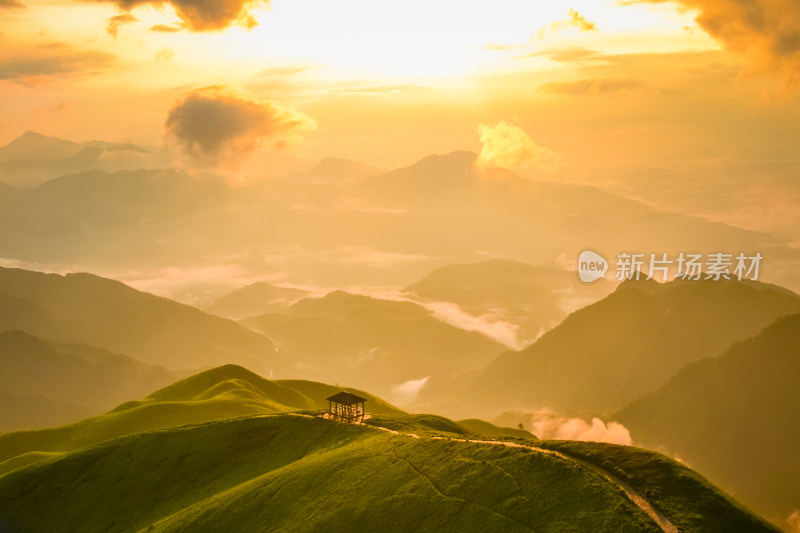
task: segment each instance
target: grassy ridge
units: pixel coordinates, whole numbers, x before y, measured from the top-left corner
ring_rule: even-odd
[[[395,436],[369,428],[286,415],[214,422],[124,437],[0,476],[0,521],[16,531],[80,531],[84,532],[169,531],[310,531],[373,530],[404,531],[623,531],[638,532],[657,531],[647,517],[613,486],[581,468],[554,457],[506,447]]]
[[[406,414],[357,390],[386,413],[375,413],[363,426],[349,425],[300,414],[317,411],[331,387],[313,382],[271,382],[232,364],[189,377],[136,402],[127,403],[104,415],[62,428],[0,435],[0,531],[19,533],[47,531],[116,532],[161,531],[424,531],[659,532],[654,522],[630,500],[616,484],[575,461],[523,448],[466,441],[478,434],[489,435],[514,431],[469,419],[462,425],[440,416]],[[528,434],[502,437],[579,456],[625,480],[685,531],[771,531],[775,530],[688,469],[656,453],[611,445],[536,440]]]
[[[122,436],[145,431],[258,414],[271,414],[297,411],[320,410],[328,406],[324,398],[338,391],[337,387],[311,382],[300,381],[272,382],[236,365],[225,365],[187,378],[155,392],[142,400],[125,403],[105,414],[60,427],[11,433],[0,435],[0,474],[49,456],[34,452],[49,454],[71,451]],[[368,399],[371,412],[403,413],[398,409],[365,392],[348,389]]]
[[[775,527],[748,510],[741,504],[711,484],[698,473],[671,459],[658,453],[634,447],[603,443],[592,443],[572,441],[543,441],[542,447],[559,451],[573,457],[583,459],[600,467],[629,484],[655,507],[661,511],[682,531],[717,531],[722,532],[745,531],[779,531]]]

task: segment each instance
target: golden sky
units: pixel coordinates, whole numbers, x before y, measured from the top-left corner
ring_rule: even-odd
[[[566,165],[579,177],[582,165],[599,170],[659,160],[723,156],[746,147],[756,157],[787,157],[799,112],[794,90],[798,77],[800,12],[794,0],[683,0],[679,2],[606,0],[576,0],[571,2],[412,0],[391,4],[361,0],[275,0],[271,2],[172,0],[96,0],[90,1],[0,0],[0,144],[28,130],[75,140],[103,139],[153,145],[172,140],[195,155],[209,148],[217,159],[255,144],[266,150],[309,160],[332,155],[390,168],[429,154],[459,149],[479,150],[488,130],[502,123],[519,128],[538,147],[558,155],[562,165],[547,165],[552,173]],[[176,128],[190,110],[176,118],[170,113],[188,101],[199,114],[221,97],[227,110],[258,115],[255,119],[234,116],[236,140],[182,138]],[[762,146],[765,132],[770,132],[768,146]]]

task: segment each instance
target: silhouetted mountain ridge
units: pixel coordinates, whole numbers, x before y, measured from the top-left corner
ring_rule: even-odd
[[[780,316],[800,311],[800,297],[783,289],[757,282],[709,281],[678,281],[662,284],[651,281],[628,281],[604,299],[569,315],[562,323],[525,350],[503,354],[484,369],[440,385],[441,391],[433,381],[422,393],[427,399],[448,402],[447,397],[461,408],[481,405],[485,409],[492,407],[497,411],[542,407],[594,412],[618,409],[641,394],[655,390],[686,365],[710,355],[719,355],[733,343],[748,338]]]
[[[718,357],[703,359],[687,366],[656,390],[633,402],[614,416],[627,426],[637,443],[674,454],[761,512],[776,520],[784,519],[800,506],[800,431],[795,421],[800,419],[800,389],[797,385],[797,377],[800,373],[800,314],[780,317],[753,337],[735,344]]]
[[[208,315],[194,308],[136,290],[120,282],[88,274],[47,274],[17,269],[0,268],[0,294],[7,293],[13,298],[7,312],[0,316],[0,330],[21,329],[48,340],[90,344],[129,355],[142,361],[175,369],[188,369],[228,362],[239,362],[255,368],[277,370],[286,368],[286,363],[268,339],[229,320]],[[21,308],[27,310],[29,318],[21,324],[16,311]]]

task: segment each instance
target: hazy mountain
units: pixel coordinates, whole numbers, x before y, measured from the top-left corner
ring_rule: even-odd
[[[28,410],[23,409],[24,403],[18,400],[19,408],[13,414],[3,413],[0,417],[0,426],[5,431],[14,429],[43,427],[75,420],[82,416],[59,416],[57,421],[44,410],[39,399],[68,405],[57,409],[62,412],[66,410],[83,416],[108,409],[122,402],[140,397],[173,381],[175,377],[163,368],[144,364],[122,355],[114,354],[105,350],[77,344],[69,345],[58,345],[44,341],[21,331],[0,332],[0,394],[15,396],[20,399],[29,398]]]
[[[128,355],[145,362],[173,369],[191,369],[228,362],[241,363],[267,371],[285,368],[285,363],[273,344],[265,337],[229,320],[209,315],[191,307],[135,290],[119,282],[88,274],[46,274],[18,269],[0,268],[0,294],[9,295],[0,298],[0,331],[19,329],[51,341],[85,343]]]
[[[363,425],[344,424],[313,417],[307,397],[230,365],[192,377],[136,403],[127,404],[101,417],[55,430],[0,435],[0,500],[15,503],[0,507],[0,522],[18,531],[80,530],[89,533],[115,531],[319,530],[488,531],[592,531],[661,532],[655,521],[619,488],[621,482],[656,509],[660,519],[683,531],[777,531],[692,471],[658,454],[634,448],[587,443],[574,444],[517,437],[512,445],[495,444],[444,417],[396,413],[376,414]],[[114,418],[128,416],[128,437],[118,438]],[[171,411],[172,425],[165,425]]]
[[[305,290],[288,287],[282,287],[263,282],[258,282],[238,289],[219,298],[203,309],[208,313],[236,320],[267,313],[281,312],[309,293]]]
[[[704,359],[686,367],[656,391],[644,396],[614,415],[628,427],[637,443],[674,454],[759,511],[777,520],[800,508],[800,437],[800,388],[797,383],[800,372],[800,314],[779,319],[754,337],[736,344],[719,357]]]
[[[676,253],[692,250],[709,252],[759,250],[773,258],[774,264],[784,264],[786,271],[772,270],[770,281],[797,288],[800,281],[787,262],[799,252],[787,246],[787,241],[767,234],[748,231],[696,217],[658,211],[643,203],[618,196],[590,186],[523,179],[509,172],[484,177],[473,168],[475,155],[467,151],[427,157],[408,167],[368,178],[359,184],[361,193],[373,205],[402,212],[389,221],[397,223],[382,228],[385,239],[404,249],[416,249],[428,253],[475,260],[476,251],[536,264],[555,266],[560,257],[570,259],[589,246],[613,258],[617,253],[630,250],[646,253]]]
[[[126,143],[112,143],[100,141],[77,143],[29,131],[0,149],[0,180],[8,184],[20,187],[35,187],[48,180],[67,174],[93,169],[112,171],[136,168],[147,168],[155,166],[164,166],[168,161],[160,151],[141,147]]]
[[[64,341],[87,340],[89,333],[84,331],[80,321],[66,316],[62,316],[50,309],[26,299],[11,295],[0,290],[0,331],[10,331],[19,330],[28,332],[43,338]],[[2,270],[0,270],[0,279],[2,276]]]
[[[586,186],[528,180],[510,173],[487,177],[473,170],[474,153],[459,152],[425,158],[406,168],[352,179],[353,165],[334,161],[324,162],[308,177],[266,179],[250,184],[233,184],[218,176],[146,168],[107,173],[97,169],[63,176],[30,190],[0,192],[0,244],[5,258],[45,265],[77,265],[86,270],[109,272],[150,272],[154,277],[166,270],[220,267],[221,272],[243,272],[243,278],[281,273],[286,284],[340,287],[351,285],[403,286],[430,273],[432,269],[455,262],[474,262],[493,255],[549,267],[565,264],[588,245],[611,258],[620,251],[663,252],[760,250],[772,266],[763,275],[788,287],[800,287],[800,280],[790,266],[800,255],[782,239],[692,217],[659,212],[644,204]]]
[[[67,402],[53,400],[47,397],[26,395],[20,396],[14,396],[0,392],[0,434],[27,428],[35,428],[56,426],[69,423],[98,414],[100,410],[84,405],[78,405]]]
[[[382,172],[379,168],[354,161],[340,158],[328,157],[318,162],[315,166],[306,171],[289,173],[285,178],[296,180],[305,180],[320,183],[357,181]]]
[[[304,371],[335,381],[354,383],[362,387],[371,383],[373,389],[385,394],[389,392],[389,387],[410,380],[422,379],[434,374],[447,375],[481,367],[505,349],[502,345],[479,333],[466,331],[440,321],[422,306],[411,302],[386,300],[334,291],[321,298],[304,298],[288,308],[284,314],[268,314],[246,319],[241,323],[264,333],[285,353],[304,364]]]
[[[575,273],[555,268],[545,268],[507,260],[495,259],[477,263],[449,265],[435,270],[420,281],[406,287],[404,291],[409,297],[427,302],[447,302],[455,304],[472,315],[486,318],[491,321],[504,321],[519,327],[517,335],[521,344],[529,344],[545,331],[557,325],[569,312],[600,299],[610,293],[614,287],[611,282],[602,281],[588,285],[579,281]]]
[[[219,210],[223,208],[235,192],[221,178],[210,176],[190,176],[182,172],[163,170],[118,171],[112,174],[99,170],[90,170],[53,179],[34,189],[18,191],[0,213],[0,242],[6,256],[25,261],[78,262],[105,265],[126,263],[130,269],[146,263],[150,266],[161,261],[174,261],[186,254],[186,246],[195,241],[217,240],[216,235],[224,230],[219,225]]]
[[[69,157],[78,153],[81,149],[81,144],[53,137],[46,136],[32,131],[27,131],[26,133],[8,143],[6,146],[0,147],[0,161],[8,161],[18,159],[60,159]]]
[[[428,205],[439,197],[459,194],[469,192],[479,179],[472,168],[476,154],[466,151],[457,151],[444,155],[430,155],[409,166],[383,173],[367,179],[361,183],[361,187],[367,196],[383,200],[391,200],[395,203]]]
[[[606,412],[620,408],[641,394],[655,390],[686,365],[712,354],[720,354],[734,342],[748,338],[780,316],[800,312],[800,297],[781,288],[756,282],[714,281],[676,281],[664,284],[645,280],[625,282],[605,299],[575,312],[525,350],[503,354],[485,368],[447,383],[430,382],[422,392],[422,398],[451,412],[468,415],[470,409],[477,409],[481,417],[487,412],[534,409],[540,407],[587,412]]]

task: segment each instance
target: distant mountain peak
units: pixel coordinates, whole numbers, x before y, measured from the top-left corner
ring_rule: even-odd
[[[424,157],[409,167],[407,168],[411,168],[419,166],[437,165],[456,165],[471,166],[477,157],[476,153],[469,151],[459,150],[443,154],[433,154]]]
[[[39,133],[32,130],[28,130],[17,138],[17,140],[28,139],[43,139],[48,137],[44,135]]]
[[[291,177],[316,181],[330,182],[337,181],[347,181],[358,180],[381,173],[383,169],[348,159],[332,157],[326,157],[321,160],[309,170],[300,172],[294,172],[289,175]]]

